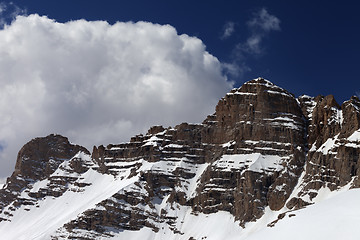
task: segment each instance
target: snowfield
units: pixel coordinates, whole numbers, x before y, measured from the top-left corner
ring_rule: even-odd
[[[272,228],[267,225],[276,220],[279,214],[287,211],[286,207],[278,212],[271,211],[267,206],[264,216],[255,222],[248,223],[243,229],[230,213],[222,211],[212,214],[202,214],[194,215],[189,207],[177,205],[172,211],[178,216],[177,227],[184,234],[176,234],[168,228],[167,224],[160,225],[160,231],[156,233],[145,227],[138,231],[130,231],[112,232],[115,236],[109,239],[116,239],[175,240],[187,240],[192,237],[196,239],[217,240],[221,239],[238,240],[257,240],[261,239],[272,240],[290,239],[299,240],[307,239],[330,240],[346,239],[351,240],[359,239],[360,233],[359,223],[360,219],[360,189],[349,189],[345,186],[342,190],[331,192],[327,189],[320,189],[318,196],[315,200],[315,204],[299,210],[286,213],[285,217],[277,222]],[[41,202],[38,207],[34,206],[28,207],[29,211],[22,210],[16,212],[11,222],[3,222],[0,226],[0,234],[2,240],[43,240],[50,239],[62,225],[73,219],[87,209],[94,207],[96,203],[110,196],[120,188],[122,188],[135,181],[136,177],[122,181],[111,176],[99,174],[91,169],[86,175],[84,180],[94,183],[81,193],[67,192],[56,200],[49,196]],[[36,184],[46,184],[40,182]]]
[[[360,230],[359,226],[360,216],[360,189],[354,189],[342,192],[335,196],[324,200],[308,207],[290,213],[285,218],[281,220],[273,228],[264,227],[244,238],[241,237],[237,239],[256,240],[262,239],[273,240],[286,240],[290,239],[295,240],[313,239],[322,240],[337,240],[341,239],[352,240],[358,240],[360,237]],[[295,216],[291,216],[291,214],[295,214]]]
[[[144,228],[138,232],[126,231],[119,233],[111,239],[126,239],[163,240],[187,240],[191,237],[200,240],[259,240],[263,239],[270,240],[303,240],[307,239],[326,240],[358,240],[360,235],[359,220],[360,222],[360,189],[353,189],[351,190],[328,194],[329,198],[299,210],[287,213],[285,217],[277,222],[273,228],[266,225],[277,219],[278,214],[282,211],[274,212],[267,208],[264,216],[256,222],[248,223],[244,229],[240,227],[232,215],[227,212],[220,211],[214,214],[200,214],[196,216],[190,213],[190,210],[182,209],[179,216],[182,220],[181,231],[185,233],[182,235],[175,235],[172,231],[165,227],[157,233],[152,232],[149,228]]]

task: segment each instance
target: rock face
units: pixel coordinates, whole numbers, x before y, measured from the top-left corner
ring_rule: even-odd
[[[112,237],[124,231],[138,231],[146,228],[156,233],[169,231],[176,236],[187,236],[183,226],[188,215],[213,214],[224,211],[232,215],[241,227],[245,227],[247,223],[259,220],[267,210],[279,213],[279,219],[283,218],[285,213],[314,203],[318,193],[324,189],[334,191],[343,188],[358,188],[360,184],[360,100],[354,97],[339,106],[332,95],[315,97],[303,96],[297,97],[261,77],[247,82],[240,88],[234,89],[219,101],[214,114],[209,116],[200,124],[183,123],[173,128],[151,127],[146,135],[137,135],[126,143],[94,147],[91,155],[85,148],[70,144],[67,139],[58,135],[52,135],[30,141],[20,150],[14,173],[8,180],[0,195],[1,219],[10,224],[15,213],[26,210],[32,212],[34,207],[44,208],[50,198],[61,203],[87,195],[86,205],[83,200],[75,211],[62,213],[68,218],[45,233],[53,239],[91,239]],[[195,235],[186,239],[197,239]]]
[[[294,198],[290,199],[287,205],[289,209],[296,209],[313,203],[313,199],[317,196],[319,190],[327,188],[332,191],[340,189],[346,185],[350,188],[359,188],[360,164],[359,160],[360,156],[360,147],[359,143],[360,139],[359,131],[360,123],[360,102],[357,97],[353,97],[348,101],[344,102],[341,107],[336,102],[333,96],[331,95],[325,97],[319,96],[310,100],[314,103],[312,113],[308,119],[309,125],[309,150],[307,155],[306,170],[297,194]]]
[[[52,134],[44,138],[35,138],[22,147],[18,154],[14,172],[7,180],[6,184],[3,189],[0,190],[1,201],[0,202],[0,207],[3,208],[11,203],[15,207],[19,206],[23,204],[28,205],[34,205],[33,199],[22,198],[21,193],[28,188],[34,183],[48,178],[52,175],[62,162],[68,160],[81,150],[86,153],[90,153],[85,148],[78,145],[71,144],[66,137]],[[0,219],[1,220],[8,220],[7,216],[12,216],[10,212],[2,211],[6,215]],[[49,191],[47,194],[52,195]]]

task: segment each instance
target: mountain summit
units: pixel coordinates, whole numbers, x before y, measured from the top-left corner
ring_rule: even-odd
[[[288,239],[284,232],[291,232],[294,223],[312,221],[307,215],[320,210],[323,202],[333,207],[340,200],[350,208],[355,206],[353,199],[360,197],[360,160],[360,100],[355,96],[340,106],[331,95],[312,97],[304,95],[297,98],[289,92],[262,78],[258,78],[245,83],[239,88],[230,91],[218,103],[214,114],[210,115],[200,124],[182,123],[174,127],[152,126],[146,134],[134,136],[128,143],[95,146],[91,153],[83,147],[71,144],[64,136],[54,135],[32,140],[20,150],[14,172],[0,191],[0,235],[10,239],[225,239],[260,239],[265,236],[269,239]],[[349,222],[342,231],[347,231],[347,239],[355,239],[359,232],[349,216]],[[312,236],[311,227],[299,234],[299,239]],[[329,228],[322,236],[336,237]],[[351,209],[360,214],[360,207]]]

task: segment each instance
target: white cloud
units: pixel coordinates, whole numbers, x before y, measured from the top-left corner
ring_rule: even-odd
[[[247,23],[249,27],[253,29],[254,30],[259,29],[262,31],[269,32],[275,30],[279,31],[280,30],[280,21],[276,16],[272,15],[271,16],[265,8],[262,8],[260,11],[256,12],[251,20]]]
[[[69,137],[71,141],[84,145],[90,149],[93,145],[115,143],[129,140],[130,136],[146,131],[153,124],[174,125],[184,121],[200,122],[209,114],[213,113],[217,101],[233,86],[222,73],[222,66],[218,59],[207,52],[201,40],[187,35],[178,35],[175,29],[168,25],[159,25],[145,22],[131,23],[121,22],[111,25],[103,21],[90,22],[83,20],[60,23],[42,16],[32,15],[28,16],[18,16],[14,22],[0,31],[0,116],[0,142],[3,148],[0,154],[0,176],[9,175],[13,168],[17,152],[24,143],[37,136],[44,136],[50,133],[59,133]]]
[[[245,43],[238,44],[236,48],[238,52],[238,55],[242,55],[245,53],[256,55],[262,54],[263,50],[261,45],[265,37],[272,31],[281,31],[280,24],[280,20],[276,16],[269,14],[265,8],[262,8],[261,10],[253,14],[253,18],[248,21],[247,24],[251,33],[247,39]]]
[[[245,73],[252,70],[247,64],[248,57],[260,56],[264,53],[264,49],[262,45],[264,38],[268,36],[271,31],[280,31],[280,20],[276,16],[269,14],[265,8],[263,8],[258,11],[253,13],[253,16],[247,23],[250,33],[244,42],[237,43],[234,48],[232,54],[233,58],[232,62],[227,64],[223,64],[226,72],[232,76],[241,76]]]
[[[244,62],[240,64],[241,63],[233,62],[231,63],[222,63],[222,66],[223,70],[226,74],[227,75],[231,76],[235,78],[241,78],[244,74],[246,72],[251,71],[250,67],[245,64]]]
[[[230,22],[232,21],[225,23],[225,25],[223,27],[223,32],[221,37],[219,37],[223,40],[227,39],[228,38],[233,35],[233,34],[235,31],[235,26],[234,22]]]

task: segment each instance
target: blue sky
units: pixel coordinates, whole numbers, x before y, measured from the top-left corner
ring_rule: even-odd
[[[83,18],[87,20],[106,20],[112,23],[119,21],[148,21],[161,24],[169,24],[175,27],[180,34],[185,33],[191,36],[196,36],[202,40],[211,54],[219,58],[221,62],[234,62],[234,49],[237,44],[245,42],[251,33],[246,24],[252,17],[253,13],[263,8],[280,20],[281,31],[275,31],[268,34],[262,41],[262,53],[258,55],[247,54],[240,62],[245,64],[252,70],[245,72],[240,78],[235,78],[238,87],[245,81],[258,76],[263,76],[297,95],[304,94],[314,95],[323,94],[334,94],[340,103],[346,100],[360,90],[360,83],[358,75],[360,49],[359,45],[360,39],[359,22],[360,24],[359,4],[355,1],[291,1],[291,3],[282,1],[164,1],[114,1],[110,0],[100,1],[88,1],[84,0],[70,1],[12,1],[20,7],[26,9],[28,13],[37,13],[41,15],[46,15],[61,22]],[[225,22],[234,22],[234,33],[224,41],[220,39]]]
[[[290,5],[282,1],[154,1],[87,1],[83,0],[69,1],[14,0],[0,2],[0,67],[0,143],[0,178],[8,176],[13,170],[17,152],[26,142],[35,137],[56,133],[67,136],[71,141],[85,146],[90,149],[95,145],[124,142],[137,133],[145,133],[150,126],[157,124],[173,126],[182,122],[200,122],[209,114],[213,113],[218,100],[233,87],[240,87],[244,82],[261,76],[297,95],[305,94],[313,96],[333,94],[340,104],[360,91],[358,75],[360,49],[359,45],[360,39],[358,6],[355,1],[343,1],[339,4],[326,1],[292,1]]]

